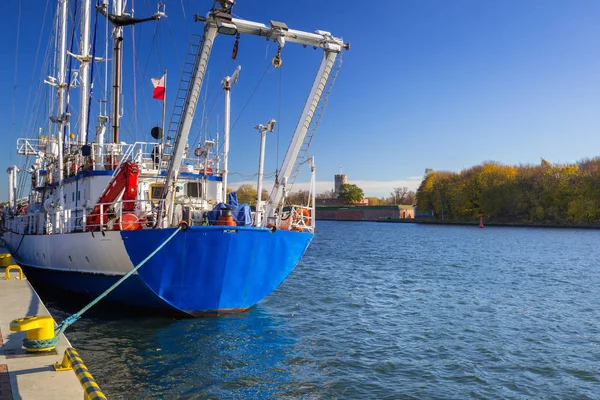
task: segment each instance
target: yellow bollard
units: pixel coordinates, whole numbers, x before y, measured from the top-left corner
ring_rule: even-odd
[[[65,371],[73,369],[84,391],[84,400],[95,400],[106,399],[106,397],[101,390],[99,386],[87,368],[80,356],[74,348],[70,347],[65,350],[62,362],[57,362],[53,364],[55,371]]]
[[[0,254],[0,267],[6,267],[10,265],[11,263],[11,254],[6,253],[4,254]]]
[[[21,268],[17,265],[9,265],[5,270],[5,275],[4,279],[6,280],[10,280],[11,278],[10,271],[13,270],[18,270],[19,274],[19,280],[23,280],[23,273]]]
[[[10,330],[14,332],[27,332],[27,340],[46,340],[55,338],[54,325],[54,319],[50,316],[29,316],[24,318],[13,320],[10,324]],[[40,352],[53,350],[55,346],[40,348],[24,348],[29,352]]]

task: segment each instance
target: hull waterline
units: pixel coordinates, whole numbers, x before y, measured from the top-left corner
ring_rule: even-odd
[[[233,314],[246,311],[277,288],[295,267],[314,236],[310,233],[242,227],[195,226],[181,232],[109,296],[108,300],[143,308],[178,311],[194,316]],[[101,293],[132,269],[170,236],[175,228],[149,230],[114,232],[85,232],[57,235],[20,235],[8,232],[3,239],[17,262],[31,271],[35,279],[59,289],[94,297]]]

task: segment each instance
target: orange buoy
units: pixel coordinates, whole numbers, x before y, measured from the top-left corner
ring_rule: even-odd
[[[119,221],[118,219],[116,225],[120,230],[127,231],[137,230],[141,229],[141,225],[138,218],[135,214],[130,213],[123,214]]]

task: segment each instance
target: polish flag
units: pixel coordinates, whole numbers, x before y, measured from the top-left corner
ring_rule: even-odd
[[[154,99],[160,100],[164,100],[165,94],[165,76],[163,75],[162,77],[157,79],[153,78],[151,78],[152,83],[154,87],[153,96]]]

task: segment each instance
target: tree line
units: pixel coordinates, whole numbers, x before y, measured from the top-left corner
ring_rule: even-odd
[[[388,197],[366,197],[366,198],[371,206],[387,205],[414,205],[416,200],[416,192],[408,189],[408,187],[395,187]],[[363,190],[352,184],[343,184],[340,188],[340,194],[336,195],[334,191],[327,191],[317,194],[315,198],[322,199],[334,199],[336,198],[347,204],[359,201],[363,199],[364,194]]]
[[[473,221],[479,218],[481,212],[488,221],[504,223],[592,224],[600,223],[600,157],[571,164],[552,164],[542,158],[540,165],[530,165],[508,166],[493,162],[487,162],[456,173],[427,169],[416,195],[418,212],[433,211],[435,218],[447,221]]]
[[[411,205],[415,204],[417,194],[406,187],[397,187],[392,190],[389,197],[366,197],[369,201],[369,205],[375,206],[382,205]],[[342,203],[347,204],[351,204],[359,202],[364,199],[364,190],[354,184],[342,184],[337,195],[333,190],[323,192],[316,195],[316,199],[337,199]],[[236,190],[239,203],[247,203],[253,206],[256,204],[257,194],[256,188],[250,184],[243,184]],[[308,204],[309,200],[309,192],[305,190],[299,190],[287,194],[287,202],[290,204]],[[269,193],[263,188],[261,200],[267,200]],[[232,191],[228,187],[228,192]]]

